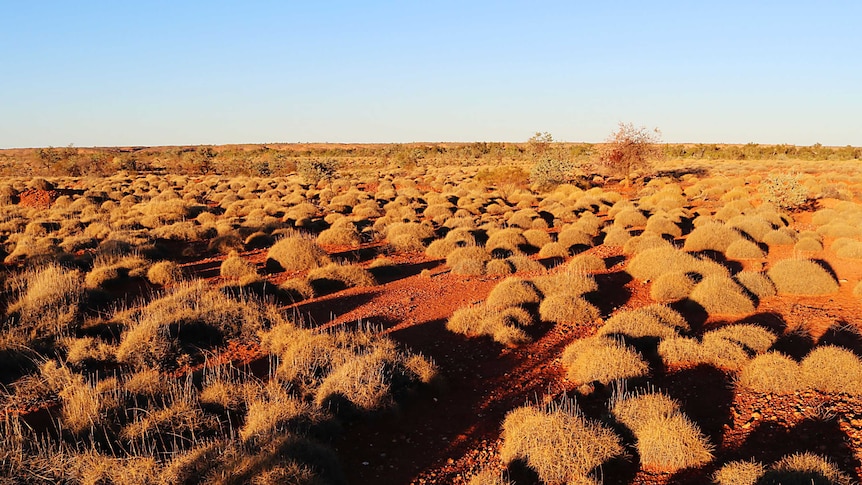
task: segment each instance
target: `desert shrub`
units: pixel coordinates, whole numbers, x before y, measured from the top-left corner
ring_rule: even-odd
[[[824,250],[822,243],[818,240],[810,237],[802,237],[794,244],[794,250],[798,252],[816,252]]]
[[[577,324],[587,324],[596,321],[600,315],[599,309],[579,296],[567,293],[557,293],[544,298],[539,305],[539,316],[542,321],[549,322],[561,323],[565,322]]]
[[[527,244],[535,249],[539,249],[552,242],[551,236],[544,230],[540,229],[529,229],[524,231],[522,235],[525,239]]]
[[[636,445],[642,466],[672,472],[686,468],[699,466],[712,461],[712,446],[699,428],[679,409],[679,404],[663,394],[655,393],[639,395],[624,396],[613,403],[611,411],[617,420],[631,430],[636,439]]]
[[[63,407],[63,423],[72,433],[79,434],[94,426],[98,426],[109,417],[109,412],[116,412],[121,404],[120,389],[116,378],[109,378],[96,382],[87,382],[82,375],[72,374],[73,378],[65,384],[59,394]]]
[[[323,267],[310,270],[307,275],[307,280],[315,290],[315,294],[323,294],[359,286],[375,286],[377,283],[372,274],[360,266],[355,264],[345,264],[331,263]]]
[[[643,358],[637,351],[617,340],[604,337],[594,337],[575,341],[567,346],[563,352],[562,363],[567,370],[567,379],[577,384],[588,384],[596,380],[604,385],[617,380],[645,376],[649,371],[649,366]]]
[[[467,275],[479,275],[485,273],[485,265],[491,258],[487,251],[483,247],[477,246],[468,246],[455,249],[449,253],[446,259],[446,263],[451,269],[452,273]]]
[[[394,348],[386,346],[378,346],[368,353],[357,355],[336,368],[322,381],[315,394],[315,401],[320,407],[335,406],[342,406],[346,403],[355,410],[370,412],[393,406],[396,394],[421,383],[429,383],[434,376],[434,372],[416,373],[417,362],[410,362],[411,356],[398,352]],[[423,368],[432,369],[432,365],[427,361],[421,364]],[[426,360],[413,355],[412,360]],[[346,409],[338,409],[343,413]]]
[[[753,353],[761,354],[767,351],[775,342],[777,338],[772,332],[760,326],[753,324],[740,323],[728,325],[710,331],[705,334],[713,337],[722,338],[736,343]]]
[[[669,307],[662,305],[649,305],[631,310],[621,310],[612,315],[598,331],[598,335],[610,335],[617,334],[635,338],[646,337],[670,338],[677,336],[679,331],[686,331],[690,329],[686,320],[677,312]]]
[[[769,233],[774,230],[773,224],[758,214],[756,215],[742,215],[731,218],[727,220],[726,225],[736,229],[751,237],[754,241],[763,242],[763,238]]]
[[[360,234],[353,223],[346,219],[341,219],[327,229],[321,232],[317,238],[317,243],[323,245],[358,246],[361,242]]]
[[[770,173],[761,183],[759,187],[759,191],[764,202],[767,202],[786,210],[796,210],[801,208],[808,202],[808,190],[800,181],[798,175],[793,175],[785,173]]]
[[[605,271],[607,268],[604,259],[594,254],[581,254],[574,257],[567,265],[567,269],[570,271],[585,273],[589,273]]]
[[[669,235],[675,238],[682,237],[682,231],[680,226],[666,216],[664,215],[653,215],[648,220],[645,227],[645,230],[659,235]]]
[[[83,337],[81,338],[71,338],[63,342],[67,349],[66,362],[72,366],[79,368],[89,363],[98,362],[112,362],[115,351],[115,347],[101,340],[91,337]]]
[[[566,294],[576,296],[580,296],[597,290],[598,286],[592,276],[567,268],[552,274],[536,277],[532,281],[545,298],[557,294]]]
[[[726,257],[733,259],[759,259],[764,258],[766,254],[755,242],[745,239],[740,239],[731,243],[728,247],[725,253]]]
[[[313,287],[305,278],[290,278],[278,285],[280,291],[287,295],[288,298],[295,302],[297,302],[312,298],[316,295]]]
[[[338,169],[338,161],[331,159],[305,159],[298,162],[296,166],[297,172],[304,182],[315,185],[322,181],[328,181],[336,176]]]
[[[741,387],[764,393],[790,394],[800,389],[802,385],[802,374],[799,364],[792,359],[780,353],[772,351],[757,356],[750,360],[741,370],[737,383]]]
[[[84,283],[89,288],[99,288],[103,287],[107,284],[116,283],[123,279],[141,277],[147,274],[150,263],[144,258],[137,256],[127,256],[119,258],[112,257],[102,258],[97,258],[96,262],[92,270],[85,276]]]
[[[567,258],[570,254],[568,248],[562,244],[557,242],[550,242],[541,247],[538,254],[539,258],[557,258],[562,259]]]
[[[557,241],[560,244],[571,251],[573,248],[584,247],[589,247],[593,246],[593,237],[576,226],[570,226],[565,228],[558,234]]]
[[[620,123],[618,129],[599,148],[599,163],[614,174],[624,177],[628,177],[635,171],[641,171],[649,169],[653,159],[660,157],[661,153],[660,142],[660,134],[657,128],[650,132],[644,127],[636,127],[630,123]]]
[[[762,242],[770,246],[793,245],[796,241],[795,234],[785,228],[782,228],[771,231],[762,237]]]
[[[471,337],[488,335],[499,343],[511,346],[532,341],[523,329],[533,323],[533,317],[525,310],[518,307],[511,307],[501,310],[493,310],[484,305],[475,305],[457,309],[446,323],[446,328],[450,331]]]
[[[803,485],[812,484],[835,485],[850,485],[855,482],[848,476],[840,472],[838,468],[827,459],[819,455],[808,452],[803,452],[785,456],[769,468],[757,483],[781,485]]]
[[[711,223],[695,227],[693,231],[687,236],[683,247],[686,251],[698,251],[711,250],[724,253],[730,246],[734,242],[743,237],[733,228],[720,223]]]
[[[118,361],[134,365],[139,369],[148,366],[168,366],[172,364],[171,360],[220,344],[227,338],[250,337],[261,327],[267,324],[275,317],[258,304],[249,300],[236,301],[215,290],[208,289],[202,282],[178,284],[169,292],[141,308],[114,313],[113,320],[126,328],[121,337],[116,356]]]
[[[500,471],[489,469],[484,469],[471,477],[467,485],[514,485],[514,483],[506,479]]]
[[[733,461],[725,464],[713,475],[713,481],[718,485],[756,485],[765,472],[765,467],[761,463],[753,461]]]
[[[602,243],[609,246],[623,246],[632,236],[630,232],[622,227],[614,226],[610,226],[605,231],[605,235]]]
[[[527,304],[538,304],[541,298],[538,291],[532,283],[518,278],[507,278],[496,285],[487,297],[486,304],[489,309],[496,311],[515,306],[521,306]]]
[[[175,262],[164,260],[166,261],[159,261],[151,265],[147,271],[146,277],[150,283],[162,286],[179,283],[184,280],[184,275],[180,266]]]
[[[699,258],[671,247],[661,247],[645,250],[637,254],[628,262],[626,271],[635,278],[644,281],[654,280],[662,274],[674,272],[679,273],[694,273],[704,276],[712,274],[727,274],[727,270],[717,263]]]
[[[267,252],[267,266],[276,265],[280,268],[287,271],[298,271],[318,268],[326,265],[331,262],[329,257],[326,252],[322,249],[311,239],[298,235],[291,235],[276,242]]]
[[[862,242],[856,241],[851,241],[845,244],[835,251],[837,256],[842,258],[853,259],[862,259]]]
[[[803,379],[808,386],[823,392],[832,393],[843,393],[853,395],[862,395],[862,359],[852,352],[846,349],[830,345],[816,347],[800,363]]]
[[[804,259],[786,259],[776,263],[767,271],[767,275],[774,284],[779,294],[805,295],[823,295],[837,292],[840,286],[831,273],[815,261]]]
[[[645,232],[640,235],[632,237],[626,241],[623,247],[623,253],[628,255],[639,253],[648,249],[659,248],[670,248],[674,247],[671,243],[659,235],[651,232]]]
[[[759,298],[769,297],[776,295],[776,289],[769,277],[762,273],[750,271],[744,271],[737,273],[734,277],[737,283],[743,287],[749,292]]]
[[[685,273],[679,272],[670,272],[658,276],[652,283],[650,289],[650,297],[655,301],[659,303],[669,303],[681,300],[688,297],[695,285],[691,277]]]
[[[513,253],[521,252],[521,248],[527,245],[527,241],[522,234],[521,229],[511,228],[507,228],[498,230],[490,234],[489,238],[485,246],[487,250],[492,251],[501,249]]]
[[[627,229],[646,226],[647,222],[647,217],[639,210],[633,207],[621,211],[614,216],[614,225],[620,227]]]
[[[578,483],[586,480],[591,471],[623,452],[620,438],[612,431],[598,423],[587,420],[576,410],[573,401],[541,408],[527,406],[516,409],[507,414],[502,426],[503,444],[500,452],[502,461],[506,464],[521,458],[546,483]]]
[[[530,169],[529,178],[530,183],[537,186],[541,190],[547,190],[552,188],[557,185],[569,183],[575,180],[575,165],[571,161],[551,158],[546,158],[534,164]]]
[[[398,251],[409,252],[421,252],[425,250],[425,241],[433,237],[433,229],[428,225],[424,223],[407,222],[405,223],[393,223],[386,228],[386,237],[389,244]]]
[[[239,280],[243,285],[261,279],[256,266],[243,258],[237,253],[232,253],[220,264],[220,276],[224,278]]]
[[[7,281],[7,285],[11,291],[10,303],[6,313],[17,320],[21,329],[26,331],[32,339],[66,335],[77,326],[83,294],[83,278],[79,271],[64,268],[55,263],[41,268],[30,269]]]
[[[740,285],[728,276],[715,274],[706,276],[698,283],[690,293],[689,298],[703,307],[706,312],[711,315],[730,315],[747,314],[755,311],[755,304]]]

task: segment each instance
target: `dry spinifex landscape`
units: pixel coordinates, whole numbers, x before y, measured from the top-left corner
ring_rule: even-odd
[[[1,154],[0,229],[4,260],[0,346],[0,483],[240,483],[273,484],[409,483],[472,484],[708,483],[729,484],[852,483],[862,474],[862,283],[862,179],[858,148],[644,145],[644,152],[613,152],[614,146],[565,145],[539,134],[527,144],[253,147],[8,151]],[[21,177],[28,170],[49,175]]]

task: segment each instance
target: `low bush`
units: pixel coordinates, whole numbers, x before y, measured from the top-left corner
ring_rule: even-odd
[[[577,384],[587,384],[597,381],[605,385],[618,380],[646,376],[649,371],[649,366],[643,358],[637,351],[617,340],[604,337],[594,337],[575,341],[567,346],[563,352],[562,363],[567,370],[567,379]]]
[[[176,262],[164,260],[154,263],[150,266],[147,272],[147,278],[149,282],[156,285],[165,286],[178,283],[184,280],[184,275],[181,267]]]
[[[783,354],[773,351],[756,356],[742,368],[737,383],[741,387],[764,393],[791,394],[803,386],[802,372],[797,362]]]
[[[576,325],[582,325],[592,323],[599,319],[600,313],[596,307],[581,297],[566,293],[557,293],[544,298],[539,305],[538,311],[540,319],[545,322],[564,323],[572,323]]]
[[[767,255],[756,243],[746,239],[740,239],[731,243],[728,247],[725,253],[725,257],[732,259],[762,259]]]
[[[823,295],[838,292],[839,285],[834,276],[816,261],[804,259],[786,259],[776,263],[766,272],[770,279],[774,283],[779,294],[802,295]]]
[[[769,277],[762,273],[750,271],[743,271],[735,274],[735,281],[743,287],[749,292],[759,298],[764,298],[776,295],[776,289]]]
[[[804,382],[810,387],[826,393],[840,393],[852,395],[862,395],[862,359],[852,352],[844,348],[830,345],[816,347],[801,361],[800,365]]]
[[[585,483],[593,470],[609,460],[622,454],[623,450],[620,438],[612,431],[603,425],[586,419],[580,415],[573,402],[568,401],[561,404],[547,406],[543,409],[529,406],[518,408],[507,414],[502,426],[503,441],[500,453],[504,465],[520,458],[535,472],[544,483]]]
[[[485,273],[485,265],[491,260],[491,256],[483,247],[477,246],[467,246],[454,249],[446,256],[446,264],[450,267],[452,272],[456,274],[469,275],[480,275]]]
[[[331,261],[327,253],[316,244],[314,240],[297,234],[283,238],[276,242],[267,252],[267,266],[276,265],[277,267],[286,271],[299,271],[312,269],[321,267],[330,263]]]
[[[693,273],[703,276],[714,274],[727,274],[727,270],[717,263],[707,260],[700,259],[690,254],[671,247],[661,247],[642,251],[630,259],[625,270],[638,280],[645,281],[653,280],[666,273]]]
[[[710,250],[725,253],[731,244],[741,239],[741,234],[735,229],[722,223],[710,223],[698,226],[686,237],[683,250],[696,252]]]
[[[838,467],[822,456],[809,452],[802,452],[785,456],[771,466],[756,483],[782,485],[780,484],[793,485],[821,484],[828,485],[850,485],[855,483],[852,478],[840,472]]]
[[[787,210],[796,210],[802,208],[808,201],[809,197],[808,190],[801,182],[798,176],[784,173],[770,173],[760,184],[759,191],[763,201]]]
[[[688,274],[680,272],[670,272],[659,275],[652,283],[650,289],[650,297],[655,301],[659,303],[670,303],[681,300],[688,297],[696,284]]]
[[[713,457],[712,446],[702,432],[680,409],[678,403],[662,394],[655,393],[629,396],[624,396],[613,403],[611,410],[616,419],[632,431],[636,439],[636,445],[642,467],[671,472],[675,472],[681,469],[700,466],[711,461]]]
[[[766,470],[762,463],[752,461],[734,461],[724,464],[713,476],[713,481],[718,485],[757,485],[760,478],[762,477]]]
[[[701,305],[709,315],[736,315],[752,313],[755,309],[755,304],[742,288],[730,277],[716,274],[707,276],[695,285],[689,296],[691,300]]]

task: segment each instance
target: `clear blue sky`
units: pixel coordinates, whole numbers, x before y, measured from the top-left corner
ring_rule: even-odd
[[[297,142],[524,141],[536,131],[547,131],[560,141],[602,141],[621,121],[660,128],[666,142],[772,143],[862,145],[862,1],[635,1],[503,2],[405,1],[400,2],[48,1],[0,0],[0,147],[152,145]]]

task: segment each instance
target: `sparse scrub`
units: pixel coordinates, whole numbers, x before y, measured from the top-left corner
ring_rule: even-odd
[[[670,303],[681,300],[688,297],[696,284],[688,274],[680,272],[670,272],[658,276],[652,283],[650,289],[650,297],[655,301],[659,303]]]
[[[180,266],[175,262],[164,260],[166,261],[159,261],[151,265],[147,271],[146,277],[150,283],[162,286],[179,283],[184,280],[184,275]]]
[[[801,183],[798,175],[794,175],[783,173],[770,173],[760,184],[759,191],[764,202],[770,203],[787,210],[795,210],[799,209],[806,204],[809,198],[808,189]]]

